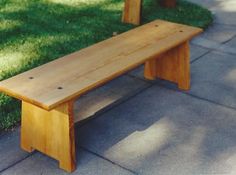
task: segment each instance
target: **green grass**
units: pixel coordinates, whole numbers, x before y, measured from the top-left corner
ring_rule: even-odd
[[[0,81],[30,69],[53,60],[62,56],[111,37],[113,32],[121,33],[135,27],[127,24],[122,24],[120,20],[124,0],[0,0]],[[144,0],[143,16],[143,22],[146,23],[158,18],[200,27],[206,28],[212,20],[212,16],[210,12],[197,5],[184,1],[179,1],[177,9],[164,9],[158,6],[157,0]],[[20,102],[0,93],[0,130],[7,129],[19,123],[20,119]]]

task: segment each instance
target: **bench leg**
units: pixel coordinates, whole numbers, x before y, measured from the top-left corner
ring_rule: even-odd
[[[189,90],[190,88],[190,53],[189,42],[186,42],[169,51],[161,55],[157,58],[150,60],[145,63],[145,70],[144,74],[145,78],[152,80],[156,78],[158,78],[170,81],[178,84],[178,88],[184,90]]]
[[[140,25],[141,20],[142,6],[142,0],[125,0],[125,5],[123,13],[122,22],[127,23],[133,24],[136,25]]]
[[[59,167],[67,171],[71,172],[75,170],[75,146],[74,129],[73,102],[69,102],[61,105],[55,109],[51,111],[47,111],[31,104],[22,101],[22,115],[21,138],[21,148],[29,152],[35,149],[59,161]]]

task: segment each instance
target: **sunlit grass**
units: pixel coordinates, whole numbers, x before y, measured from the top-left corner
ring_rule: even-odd
[[[0,28],[0,32],[6,30],[13,30],[18,27],[20,27],[21,23],[20,21],[12,20],[0,20],[0,25],[1,23]]]
[[[0,0],[0,80],[5,79],[60,57],[108,38],[112,36],[113,32],[121,33],[133,28],[135,26],[121,23],[121,17],[124,0]],[[158,18],[200,27],[205,27],[212,21],[212,17],[209,11],[198,6],[184,1],[180,1],[177,8],[173,9],[164,9],[158,6],[157,0],[144,0],[143,11],[143,22],[146,23]],[[19,102],[0,93],[0,130],[8,128],[19,122],[20,107]]]

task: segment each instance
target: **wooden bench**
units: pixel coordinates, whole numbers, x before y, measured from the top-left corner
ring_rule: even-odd
[[[145,63],[145,70],[144,74],[147,79],[152,79],[159,78],[171,81],[178,84],[179,89],[188,90],[190,87],[190,60],[189,40],[202,31],[201,29],[184,25],[167,22],[165,21],[157,20],[127,32],[71,54],[46,64],[1,82],[0,83],[0,91],[5,93],[22,101],[21,147],[26,151],[31,152],[35,149],[58,160],[61,168],[69,172],[75,171],[75,151],[74,122],[73,105],[75,100],[85,93]]]

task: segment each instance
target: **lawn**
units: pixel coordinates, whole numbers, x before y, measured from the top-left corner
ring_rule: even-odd
[[[0,0],[0,81],[53,60],[67,54],[78,50],[111,37],[114,32],[121,33],[135,27],[131,25],[121,23],[121,17],[124,0]],[[206,28],[212,20],[212,16],[210,12],[197,5],[184,1],[179,1],[176,9],[164,9],[158,6],[157,0],[144,0],[143,17],[143,22],[146,23],[158,18],[200,27]],[[20,120],[20,102],[0,93],[0,130],[7,129],[17,124]]]

